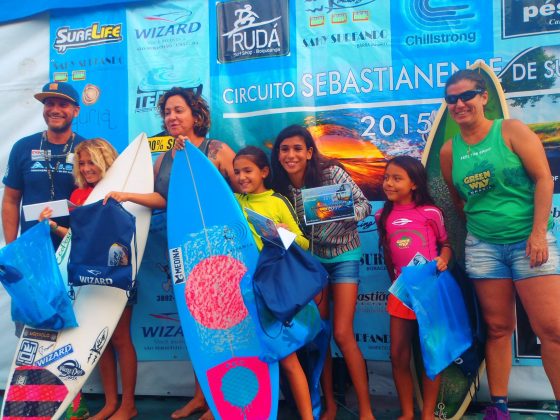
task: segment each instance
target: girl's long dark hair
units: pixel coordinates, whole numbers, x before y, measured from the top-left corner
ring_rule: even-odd
[[[387,168],[391,165],[395,165],[405,170],[409,177],[416,187],[412,192],[413,199],[416,206],[431,205],[435,204],[429,192],[427,182],[427,175],[424,167],[418,159],[408,156],[399,156],[390,160],[387,164]],[[384,204],[382,212],[380,216],[378,224],[379,246],[383,249],[386,259],[389,255],[386,223],[389,215],[393,208],[393,202],[387,199]]]
[[[304,185],[309,188],[321,186],[321,181],[323,169],[332,166],[337,166],[344,168],[342,164],[335,159],[328,158],[320,153],[311,134],[306,128],[299,125],[292,125],[283,129],[277,136],[271,152],[271,161],[273,177],[273,186],[274,190],[289,198],[289,186],[291,182],[285,170],[282,166],[279,160],[279,151],[281,143],[288,138],[298,136],[303,139],[307,150],[312,149],[312,155],[307,164],[304,179]]]
[[[267,155],[263,150],[255,146],[246,146],[237,152],[233,160],[235,163],[235,160],[241,157],[246,157],[250,159],[259,169],[269,168],[269,173],[263,182],[266,189],[270,189],[272,186],[272,181],[271,170]]]

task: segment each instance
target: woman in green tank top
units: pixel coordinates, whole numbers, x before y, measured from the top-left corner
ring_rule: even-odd
[[[541,341],[542,360],[558,404],[560,393],[560,260],[557,244],[550,230],[553,181],[545,153],[540,140],[526,125],[517,120],[488,120],[483,110],[489,99],[484,78],[474,70],[463,70],[454,74],[446,83],[445,94],[449,115],[458,124],[460,132],[444,144],[440,152],[441,170],[457,209],[466,218],[468,235],[465,244],[465,260],[468,274],[473,281],[488,330],[486,349],[487,372],[492,404],[486,411],[485,419],[508,419],[507,403],[508,381],[512,363],[511,340],[515,325],[515,294],[519,295],[534,330]]]

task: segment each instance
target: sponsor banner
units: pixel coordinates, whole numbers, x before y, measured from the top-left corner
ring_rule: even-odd
[[[374,67],[388,67],[391,63],[392,51],[391,42],[392,36],[390,16],[391,10],[389,0],[361,0],[349,2],[320,0],[313,2],[296,2],[297,18],[296,28],[298,80],[300,86],[298,102],[317,106],[355,102],[360,102],[370,96],[379,96],[380,89],[378,89],[380,73],[373,70]]]
[[[376,65],[376,72],[383,72],[379,79],[379,88],[383,90],[391,102],[398,98],[409,104],[432,103],[437,99],[441,101],[445,82],[453,72],[466,67],[481,59],[494,68],[493,57],[492,2],[471,2],[463,0],[448,1],[443,3],[439,1],[404,0],[400,2],[391,2],[391,19],[390,26],[393,30],[391,40],[392,59],[386,64],[386,70],[380,65]]]
[[[395,101],[395,106],[379,107],[372,103],[350,104],[346,110],[334,105],[329,111],[306,112],[295,109],[285,114],[232,117],[230,125],[220,127],[222,134],[218,138],[234,138],[247,142],[232,147],[240,147],[245,144],[252,144],[267,149],[271,147],[278,132],[284,127],[290,124],[306,125],[314,136],[319,150],[328,157],[338,158],[369,200],[382,200],[382,179],[387,158],[400,155],[409,155],[420,158],[432,123],[433,115],[442,101],[439,97],[431,104],[407,105],[406,101]],[[235,129],[243,126],[243,136],[236,135]],[[268,127],[264,133],[262,127]]]
[[[148,138],[149,143],[151,152],[154,153],[166,152],[172,148],[174,144],[174,138],[166,133],[167,132],[162,132]]]
[[[523,50],[515,49],[516,55],[508,61],[503,61],[503,66],[499,72],[499,76],[503,87],[509,98],[519,96],[526,99],[517,99],[511,102],[510,106],[517,108],[521,107],[526,104],[535,104],[542,98],[535,98],[547,93],[554,94],[552,99],[556,99],[559,92],[558,83],[560,79],[560,45],[556,44],[554,45],[535,45],[529,48]]]
[[[536,87],[535,82],[543,79],[546,74],[546,79],[551,79],[556,65],[545,64],[549,59],[554,63],[557,55],[545,50],[558,44],[558,32],[560,25],[559,2],[542,0],[495,0],[493,4],[494,12],[493,22],[494,38],[494,57],[500,61],[500,71],[509,69],[510,76],[518,87],[513,89],[517,91],[538,90],[543,88]],[[542,21],[543,16],[548,23],[545,25],[535,24]],[[539,29],[530,33],[529,26],[535,28],[540,25]],[[549,10],[551,6],[556,10],[551,15]],[[544,47],[544,51],[537,49]]]
[[[391,283],[386,268],[383,255],[379,248],[378,242],[377,229],[373,215],[368,217],[359,223],[359,231],[361,235],[361,244],[362,256],[360,262],[360,280],[353,327],[356,340],[365,360],[375,360],[384,361],[389,360],[390,350],[389,315],[386,310],[387,301],[389,294],[388,289]],[[342,353],[332,340],[331,346],[334,357],[342,357]],[[371,202],[373,208],[372,215],[384,205],[382,201]]]
[[[73,129],[86,138],[101,137],[107,139],[120,151],[128,144],[128,133],[126,104],[128,100],[128,93],[126,87],[126,68],[127,64],[126,47],[126,27],[124,10],[117,8],[99,8],[86,13],[57,11],[52,13],[50,23],[51,48],[50,73],[53,80],[69,82],[74,86],[80,95],[80,113],[74,120]]]
[[[238,61],[290,55],[290,49],[288,25],[289,15],[288,0],[272,0],[267,2],[251,1],[217,2],[218,60],[222,63],[230,63]]]
[[[527,315],[518,297],[516,300],[516,314],[517,318],[516,329],[514,335],[514,339],[512,343],[513,361],[513,365],[530,366],[542,366],[541,351],[541,342],[532,329]],[[554,194],[551,212],[553,220],[553,225],[552,230],[556,237],[558,243],[560,243],[560,194]],[[555,184],[555,188],[558,181],[556,175]]]
[[[211,29],[215,35],[217,42],[210,44],[212,91],[211,101],[212,121],[211,136],[224,141],[231,145],[235,150],[246,144],[256,144],[262,140],[263,135],[268,136],[274,135],[276,126],[268,126],[272,118],[258,119],[258,126],[250,120],[250,116],[275,114],[287,105],[296,106],[298,97],[297,93],[296,70],[297,51],[295,47],[295,33],[294,26],[296,18],[292,1],[280,0],[265,2],[254,0],[220,2],[210,9],[210,17]],[[267,48],[259,46],[266,40]],[[232,40],[245,39],[240,43]],[[264,134],[262,127],[268,128]]]
[[[163,92],[174,86],[192,88],[210,103],[212,123],[210,136],[226,142],[235,150],[250,144],[269,150],[278,132],[289,124],[302,124],[310,129],[322,154],[339,159],[376,208],[381,207],[383,170],[388,159],[402,154],[420,158],[436,112],[442,102],[445,81],[455,71],[482,59],[501,77],[512,117],[528,123],[544,143],[555,181],[554,230],[559,237],[560,123],[556,112],[560,85],[560,47],[558,43],[558,1],[541,0],[496,0],[489,2],[418,0],[322,0],[306,1],[285,0],[193,1],[169,0],[155,3],[77,14],[57,12],[51,23],[51,75],[75,82],[84,102],[75,129],[86,137],[105,136],[120,148],[141,131],[147,132],[153,153],[168,151],[174,141],[162,131],[162,121],[156,106]],[[186,355],[172,291],[173,282],[183,281],[181,267],[170,265],[164,227],[159,228],[160,239],[150,239],[142,270],[147,270],[138,277],[140,304],[135,307],[132,329],[140,360],[182,359]],[[375,221],[370,217],[360,223],[362,245],[361,278],[355,328],[359,344],[367,359],[388,360],[389,321],[384,308],[389,281],[377,242]]]
[[[541,140],[545,149],[554,180],[554,190],[556,194],[560,193],[560,183],[557,179],[560,175],[560,119],[554,110],[560,97],[560,45],[543,45],[534,47],[521,51],[506,63],[499,76],[506,94],[511,117],[519,119],[528,124]]]
[[[208,3],[202,0],[188,1],[167,1],[151,5],[127,9],[127,46],[129,59],[128,74],[128,116],[131,133],[146,132],[150,140],[151,151],[155,153],[169,150],[172,146],[162,131],[162,120],[157,107],[159,99],[164,92],[175,86],[187,88],[191,88],[206,98],[210,91],[209,72],[209,55]]]
[[[386,310],[390,280],[386,268],[382,252],[379,248],[378,242],[377,229],[373,215],[382,206],[384,202],[371,202],[373,209],[371,215],[359,223],[362,252],[362,257],[360,263],[360,282],[354,322],[354,329],[356,340],[366,360],[389,360],[390,351],[389,316]]]
[[[453,0],[444,2],[432,0],[405,0],[397,2],[391,2],[391,28],[399,29],[393,31],[391,39],[393,55],[393,61],[408,61],[412,57],[420,57],[454,60],[458,58],[486,58],[492,51],[493,36],[492,25],[492,19],[493,13],[492,2],[474,2],[466,0]]]
[[[167,250],[166,213],[157,211],[152,217],[148,240],[140,269],[138,275],[138,302],[133,311],[131,332],[139,360],[147,361],[168,360],[188,360],[188,355],[178,314],[173,291],[173,286]]]
[[[327,49],[336,53],[343,51],[366,49],[382,46],[390,48],[390,33],[388,25],[389,12],[389,2],[385,0],[360,0],[348,2],[342,1],[319,0],[312,2],[301,2],[296,4],[298,20],[298,47],[320,50]]]
[[[560,2],[547,0],[502,0],[502,38],[508,38],[521,37],[531,35],[536,35],[560,32]]]

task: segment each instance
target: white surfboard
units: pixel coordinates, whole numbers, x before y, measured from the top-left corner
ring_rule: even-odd
[[[118,323],[127,302],[127,291],[112,287],[90,285],[75,288],[74,310],[79,326],[57,332],[25,327],[18,343],[6,387],[1,419],[19,419],[43,417],[59,418],[81,389],[96,365]],[[103,198],[110,190],[143,193],[153,192],[153,175],[151,155],[146,135],[142,133],[123,151],[91,193],[85,204],[93,203]],[[133,276],[141,262],[150,225],[151,210],[146,207],[127,202],[122,205],[136,217],[136,259],[132,251]],[[71,231],[63,240],[55,254],[65,283],[67,279],[67,264],[70,251]]]

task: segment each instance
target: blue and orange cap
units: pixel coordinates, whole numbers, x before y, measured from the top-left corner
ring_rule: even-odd
[[[74,105],[79,106],[79,96],[76,90],[69,83],[63,82],[49,82],[43,86],[42,92],[35,94],[34,97],[41,102],[44,103],[45,99],[51,97],[55,97],[65,99],[71,101]]]

